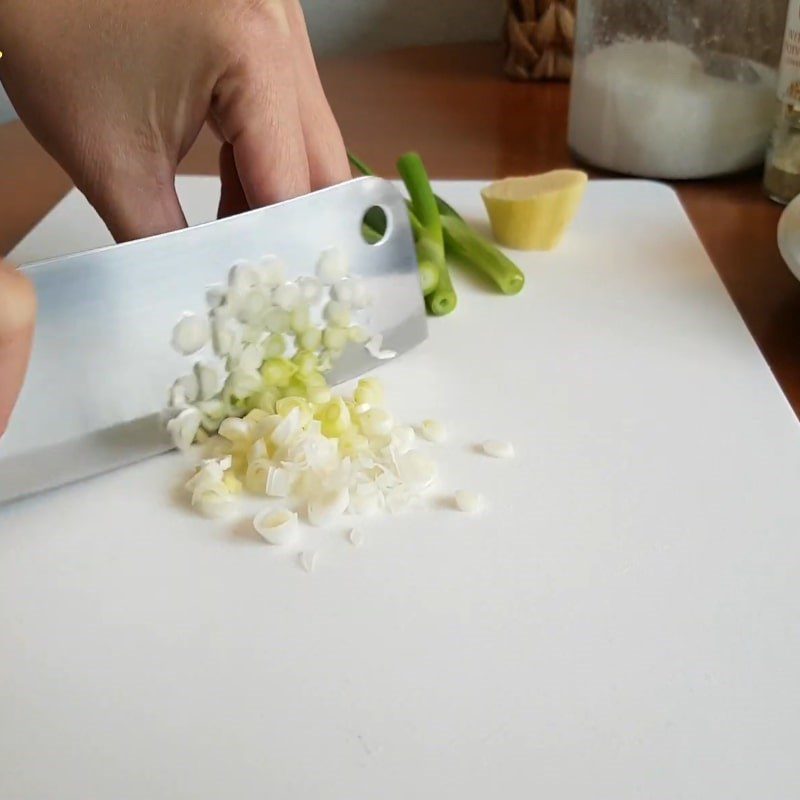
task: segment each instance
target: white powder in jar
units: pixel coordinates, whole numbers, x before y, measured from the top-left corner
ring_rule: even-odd
[[[668,41],[627,41],[600,48],[575,61],[572,81],[569,135],[569,145],[578,156],[599,167],[640,176],[678,179],[707,177],[747,169],[762,162],[777,110],[775,71],[759,63],[741,60],[740,80],[707,72],[702,60],[687,47]]]

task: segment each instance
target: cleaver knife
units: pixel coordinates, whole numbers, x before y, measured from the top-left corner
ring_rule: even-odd
[[[173,327],[184,312],[205,312],[207,288],[225,283],[230,265],[241,260],[255,261],[274,254],[285,262],[289,279],[313,274],[321,251],[336,245],[349,257],[350,274],[363,278],[373,299],[362,325],[383,337],[383,347],[402,354],[427,338],[427,326],[414,243],[403,197],[390,182],[367,176],[265,208],[168,234],[22,266],[36,287],[39,307],[33,352],[25,385],[5,436],[0,441],[0,503],[108,471],[172,449],[161,419],[169,388],[176,378],[190,371],[195,359],[178,356],[169,345]],[[350,344],[328,377],[333,385],[357,377],[382,363],[362,347]],[[378,243],[368,243],[361,234],[365,212],[376,207],[382,209],[387,219],[386,233]]]

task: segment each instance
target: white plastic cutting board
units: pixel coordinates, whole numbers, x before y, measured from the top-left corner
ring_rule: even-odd
[[[439,452],[442,487],[429,512],[359,522],[367,541],[357,550],[344,541],[345,526],[314,539],[320,549],[317,568],[310,576],[297,568],[296,553],[273,549],[256,539],[247,522],[207,522],[186,511],[179,488],[184,464],[175,454],[0,509],[0,797],[4,800],[179,800],[319,800],[541,798],[788,800],[800,796],[797,748],[800,737],[800,427],[739,317],[672,191],[644,182],[593,182],[570,237],[555,254],[520,256],[529,284],[518,298],[501,297],[458,275],[458,313],[433,323],[428,344],[382,369],[392,407],[410,423],[431,416],[448,422],[452,438]],[[20,259],[36,258],[106,240],[79,197],[71,195],[19,247]],[[212,217],[217,189],[212,179],[184,179],[179,187],[194,220]],[[441,193],[470,218],[482,218],[477,183],[441,183]],[[475,518],[453,511],[446,497],[457,487],[482,491],[489,509]],[[514,462],[496,462],[476,453],[475,444],[488,437],[511,439],[519,452]],[[58,424],[58,389],[54,386],[52,419],[42,424]]]

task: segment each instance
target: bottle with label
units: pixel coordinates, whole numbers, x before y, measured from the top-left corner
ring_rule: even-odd
[[[776,202],[787,203],[800,194],[800,0],[790,0],[788,10],[778,82],[778,97],[780,108],[766,160],[764,183],[767,194]]]

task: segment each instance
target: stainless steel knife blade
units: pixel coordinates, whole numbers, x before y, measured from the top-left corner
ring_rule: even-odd
[[[230,265],[240,260],[256,260],[273,253],[286,262],[289,278],[312,274],[319,255],[326,247],[340,246],[349,256],[351,273],[364,277],[373,300],[365,326],[384,337],[384,346],[402,354],[426,338],[427,327],[413,239],[402,195],[388,182],[375,178],[361,178],[273,206],[156,237],[23,266],[38,290],[39,310],[33,352],[25,385],[6,435],[0,441],[0,503],[129,464],[172,448],[159,420],[169,386],[195,362],[175,354],[169,346],[172,329],[183,312],[204,312],[207,288],[225,282]],[[357,376],[381,364],[362,347],[350,346],[336,365],[330,379],[335,384]],[[368,245],[360,233],[365,212],[374,205],[383,209],[389,223],[382,242]]]

